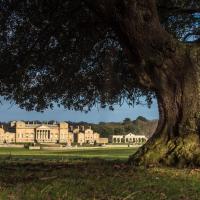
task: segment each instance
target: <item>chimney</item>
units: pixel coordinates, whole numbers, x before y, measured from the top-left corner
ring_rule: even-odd
[[[81,126],[83,132],[85,129],[85,127],[83,126]]]
[[[70,126],[70,131],[73,131],[73,126]]]

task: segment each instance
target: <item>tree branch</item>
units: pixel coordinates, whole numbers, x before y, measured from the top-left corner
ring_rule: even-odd
[[[175,7],[170,7],[158,6],[158,9],[169,12],[175,14],[175,13],[178,14],[189,14],[200,13],[200,8],[191,8],[187,7],[189,8]]]

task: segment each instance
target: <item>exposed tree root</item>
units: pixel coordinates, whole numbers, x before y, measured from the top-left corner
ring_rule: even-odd
[[[151,141],[151,139],[133,155],[129,158],[129,163],[135,165],[143,165],[148,166],[152,165],[155,166],[164,165],[168,166],[185,167],[192,166],[190,167],[196,166],[200,166],[200,149],[199,136],[196,134],[188,134],[181,137],[178,137],[165,142],[161,139],[159,139],[155,140],[153,137]]]

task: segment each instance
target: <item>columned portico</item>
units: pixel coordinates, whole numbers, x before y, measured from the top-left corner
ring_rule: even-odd
[[[45,126],[41,126],[37,128],[36,127],[35,134],[35,140],[38,142],[45,142],[43,141],[47,142],[51,142],[51,137],[52,139],[51,134],[51,132],[49,128],[50,127]]]

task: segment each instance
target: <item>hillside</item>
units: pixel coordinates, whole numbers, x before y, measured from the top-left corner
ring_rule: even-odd
[[[144,135],[148,137],[148,138],[151,137],[155,130],[157,126],[158,121],[156,120],[148,120],[142,117],[138,117],[136,120],[132,121],[129,119],[128,118],[126,119],[122,122],[108,122],[110,123],[101,122],[98,124],[91,124],[93,129],[98,132],[103,136],[101,137],[109,137],[109,135],[118,134],[124,134],[132,132],[133,133],[140,135]]]

